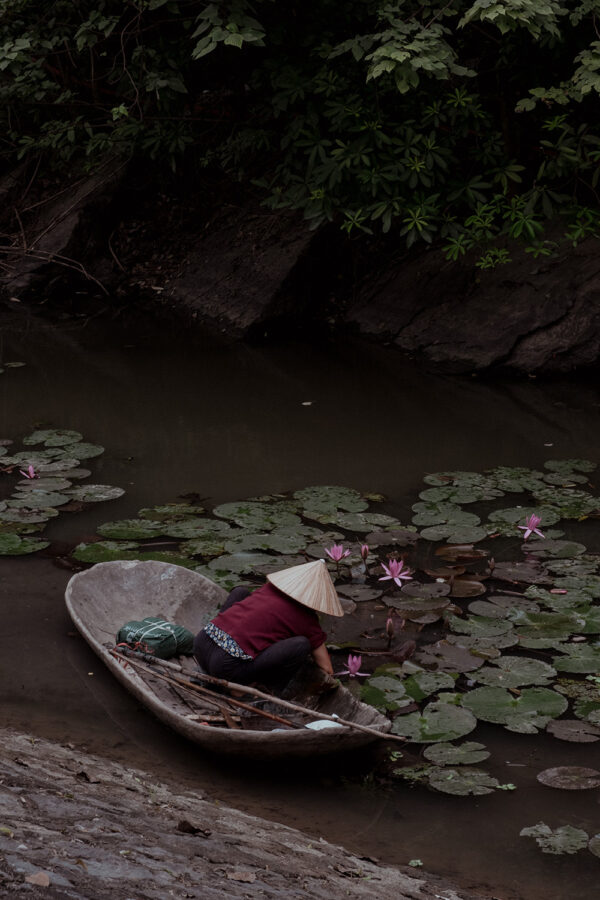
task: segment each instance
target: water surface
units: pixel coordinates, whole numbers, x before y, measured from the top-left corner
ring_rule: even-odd
[[[562,381],[545,384],[533,379],[504,385],[425,374],[391,349],[357,342],[247,346],[186,335],[161,335],[149,321],[128,330],[67,323],[60,329],[16,313],[4,322],[2,358],[28,364],[0,375],[0,437],[21,438],[38,425],[75,429],[107,451],[89,464],[93,482],[122,485],[127,491],[121,499],[52,521],[46,533],[55,540],[78,541],[93,535],[99,522],[133,516],[139,509],[195,492],[212,504],[317,484],[340,484],[388,495],[386,509],[407,522],[425,473],[453,469],[480,470],[498,465],[541,466],[546,458],[582,457],[597,460],[600,440],[600,392],[593,384]],[[481,727],[475,734],[494,751],[485,767],[502,781],[515,783],[519,790],[476,798],[452,798],[402,784],[387,791],[370,785],[373,750],[340,761],[282,765],[278,770],[211,757],[164,728],[116,684],[75,632],[64,610],[63,591],[70,574],[41,556],[0,560],[6,650],[1,661],[0,703],[6,724],[136,765],[250,812],[308,830],[361,854],[400,864],[419,857],[426,868],[468,886],[491,885],[488,896],[529,900],[587,900],[595,895],[600,861],[585,850],[573,857],[541,855],[532,840],[518,837],[521,827],[543,821],[553,827],[570,824],[600,833],[599,792],[558,792],[537,784],[536,773],[552,765],[600,765],[599,744],[579,745]]]

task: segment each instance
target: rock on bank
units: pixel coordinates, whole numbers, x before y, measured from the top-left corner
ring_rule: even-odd
[[[42,740],[4,730],[0,734],[0,894],[4,897],[76,898],[82,900],[164,900],[169,897],[206,899],[240,897],[293,898],[376,898],[380,900],[476,900],[475,895],[448,888],[432,878],[413,877],[394,867],[381,866],[296,830],[247,815],[190,792],[181,793],[155,781],[148,774]]]

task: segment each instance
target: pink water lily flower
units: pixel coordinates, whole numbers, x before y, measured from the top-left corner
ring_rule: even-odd
[[[31,479],[37,478],[39,477],[35,471],[34,466],[30,464],[28,467],[27,471],[19,470],[22,475],[26,478]]]
[[[382,563],[382,567],[386,574],[378,579],[381,581],[386,580],[392,580],[400,587],[402,587],[402,580],[412,580],[412,576],[408,573],[411,571],[407,566],[405,569],[403,560],[388,559],[388,566]]]
[[[366,561],[368,557],[369,553],[369,546],[368,544],[364,544],[362,545],[361,546],[360,553],[363,560]]]
[[[348,674],[352,678],[357,676],[362,677],[368,677],[368,673],[364,673],[360,672],[362,658],[360,655],[354,656],[349,654],[347,662],[347,668],[335,674],[336,676]]]
[[[338,563],[344,558],[350,555],[351,551],[348,549],[344,549],[343,544],[338,544],[340,545],[334,543],[330,548],[324,548],[327,554],[334,562]]]
[[[533,533],[537,534],[541,538],[545,537],[538,528],[541,522],[541,518],[534,514],[533,513],[530,517],[525,519],[526,523],[524,526],[518,526],[518,528],[524,531],[523,539],[527,540],[529,536]]]

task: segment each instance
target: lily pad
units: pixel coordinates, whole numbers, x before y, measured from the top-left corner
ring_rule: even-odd
[[[88,477],[91,473],[89,470],[79,467],[79,460],[74,458],[65,457],[60,459],[51,461],[47,461],[37,466],[38,472],[42,475],[51,475],[55,474],[65,478],[74,479],[78,479]]]
[[[568,704],[564,697],[552,690],[542,687],[524,688],[517,697],[504,688],[487,686],[474,689],[463,697],[463,706],[471,711],[480,720],[504,725],[510,731],[533,734],[545,727],[550,719],[557,718],[564,712]]]
[[[557,671],[563,672],[582,673],[589,673],[593,674],[600,671],[600,644],[580,644],[565,646],[561,656],[554,657],[552,662]]]
[[[586,475],[577,474],[573,472],[565,473],[554,472],[544,475],[543,481],[546,483],[563,487],[573,486],[577,484],[587,484],[589,480]]]
[[[299,502],[308,518],[315,518],[316,516],[332,514],[340,510],[348,512],[362,512],[368,509],[368,502],[354,489],[338,486],[312,486],[294,492],[293,497]]]
[[[35,509],[25,508],[15,508],[7,509],[0,513],[0,522],[10,522],[28,524],[32,524],[45,522],[59,515],[58,510],[53,507],[44,507]]]
[[[415,712],[397,717],[392,724],[392,732],[405,737],[412,742],[433,743],[454,740],[471,732],[477,725],[477,719],[466,709],[439,700],[428,704],[422,712]]]
[[[195,505],[184,503],[170,503],[148,508],[143,508],[138,511],[139,518],[146,518],[155,521],[172,521],[195,516],[199,516],[205,513],[205,508],[199,505]]]
[[[116,486],[93,484],[88,484],[72,488],[68,492],[71,498],[84,502],[103,502],[119,498],[125,493],[124,489]]]
[[[477,600],[469,604],[468,610],[472,614],[489,618],[507,618],[509,611],[513,609],[520,609],[529,612],[539,612],[539,606],[535,601],[528,599],[498,594],[489,597],[485,600]]]
[[[97,527],[97,531],[101,536],[113,539],[138,540],[160,536],[164,534],[164,523],[145,519],[126,519],[118,521],[105,523]]]
[[[527,545],[522,547],[524,551],[539,557],[570,558],[578,556],[586,552],[586,546],[578,542],[563,540],[540,540],[536,541],[527,542]]]
[[[402,681],[395,677],[382,675],[369,678],[367,682],[361,686],[360,694],[361,700],[383,711],[394,711],[410,704],[412,700],[406,695],[406,690]]]
[[[43,443],[46,447],[58,447],[82,441],[83,435],[76,431],[61,429],[51,429],[47,430],[38,430],[23,439],[23,444],[27,446]]]
[[[510,493],[523,493],[535,489],[538,485],[542,484],[543,472],[522,467],[505,467],[501,466],[488,471],[487,474],[493,484],[500,490]]]
[[[600,727],[594,725],[590,723],[576,719],[572,720],[566,719],[557,719],[548,723],[546,730],[556,738],[562,740],[581,743],[588,743],[600,740]]]
[[[49,542],[42,540],[24,537],[11,533],[2,533],[0,536],[0,556],[14,556],[30,554],[43,549],[49,546]]]
[[[554,830],[541,821],[537,825],[524,828],[520,831],[520,836],[529,836],[535,838],[536,842],[543,852],[557,855],[566,854],[573,854],[588,846],[588,834],[582,830],[569,825],[562,826]]]
[[[103,541],[88,543],[80,543],[74,550],[72,554],[73,558],[81,562],[90,563],[94,563],[118,560],[129,560],[137,558],[136,554],[139,548],[138,544],[134,542]]]
[[[67,488],[71,487],[71,482],[65,478],[57,477],[42,477],[34,479],[25,479],[18,482],[17,489],[19,492],[26,493],[38,490],[53,492],[59,492]]]
[[[291,530],[284,533],[278,529],[271,532],[261,533],[244,533],[239,536],[233,536],[228,539],[225,546],[227,552],[234,553],[242,551],[269,550],[284,554],[298,553],[306,547],[307,539],[304,535]]]
[[[434,744],[426,748],[423,752],[424,757],[438,766],[472,765],[481,762],[489,757],[490,753],[483,744],[471,741],[467,741],[459,745],[448,743],[442,743]]]
[[[388,528],[397,530],[403,527],[399,520],[391,516],[378,513],[363,512],[355,513],[345,513],[341,512],[324,515],[310,515],[305,511],[306,516],[326,524],[331,524],[349,531],[358,533],[362,533],[379,528]]]
[[[498,780],[482,770],[474,768],[465,768],[460,769],[448,768],[435,768],[429,775],[429,785],[434,789],[441,792],[459,796],[475,795],[479,796],[491,793],[500,786]]]
[[[561,518],[554,510],[546,508],[542,509],[538,507],[512,507],[493,511],[489,515],[486,527],[489,533],[497,533],[506,536],[522,536],[523,532],[518,530],[518,525],[524,525],[526,519],[535,514],[542,517],[541,529],[557,523]]]
[[[37,509],[51,507],[57,507],[69,502],[72,498],[66,494],[57,492],[52,492],[34,489],[26,493],[22,492],[18,495],[13,495],[13,499],[6,501],[9,507],[15,509]]]
[[[289,525],[300,525],[302,520],[294,513],[295,507],[285,502],[269,503],[264,503],[253,501],[224,503],[214,508],[213,514],[220,518],[231,520],[248,531],[257,532],[272,531],[276,526]]]
[[[385,531],[375,531],[366,535],[365,541],[371,548],[391,546],[406,547],[414,544],[420,539],[415,526],[408,526],[400,529]]]
[[[439,671],[450,673],[462,673],[471,672],[483,666],[484,660],[476,656],[467,648],[452,644],[450,641],[439,641],[434,644],[421,647],[415,655],[415,661],[424,666],[436,666]]]
[[[187,556],[199,556],[207,559],[211,559],[225,554],[225,541],[216,537],[207,536],[203,538],[197,538],[180,543],[179,552]]]
[[[537,649],[552,648],[557,641],[565,641],[585,623],[573,613],[563,613],[545,612],[533,613],[518,609],[512,609],[508,616],[513,623],[522,646]]]
[[[546,685],[551,683],[556,675],[556,670],[548,664],[542,661],[526,657],[508,656],[503,656],[497,660],[493,660],[491,665],[487,665],[477,671],[474,677],[476,681],[484,685],[508,688],[518,688],[524,685]]]
[[[104,453],[105,448],[99,445],[89,443],[77,442],[79,443],[66,445],[58,457],[67,459],[71,457],[81,460],[94,458]]]
[[[466,619],[462,619],[456,616],[450,616],[446,619],[449,625],[455,632],[490,638],[508,633],[513,629],[512,623],[508,621],[495,618],[489,618],[482,616],[470,616]]]
[[[361,602],[379,599],[383,593],[384,589],[361,584],[340,584],[337,588],[338,593],[356,602]]]
[[[566,790],[585,790],[595,788],[600,786],[600,771],[595,769],[573,766],[563,766],[546,769],[537,775],[537,780],[546,786]]]
[[[518,645],[518,639],[513,630],[506,633],[489,637],[481,635],[449,634],[446,637],[446,641],[458,648],[468,650],[475,656],[479,657],[480,666],[484,660],[497,658],[500,654],[499,650]]]
[[[600,857],[600,833],[593,836],[590,840],[588,846],[589,851],[594,855]]]
[[[472,544],[461,544],[441,547],[435,550],[435,555],[449,562],[463,561],[468,560],[482,559],[490,555],[486,549],[474,548]]]
[[[421,538],[431,541],[437,541],[444,540],[451,544],[458,544],[475,543],[486,538],[489,534],[484,528],[477,526],[461,526],[451,523],[444,525],[438,525],[422,529],[420,533]]]
[[[423,583],[415,581],[411,581],[403,585],[401,593],[408,597],[429,599],[445,597],[450,593],[450,586],[444,582],[437,582]]]
[[[268,565],[273,561],[273,557],[263,553],[248,553],[241,552],[233,554],[225,555],[211,561],[208,565],[208,569],[221,575],[225,575],[233,573],[238,574],[251,574],[257,565]]]
[[[597,510],[599,505],[599,500],[588,492],[571,488],[561,488],[545,485],[536,489],[533,493],[535,500],[552,509],[562,518],[570,518],[577,519],[583,517]]]
[[[566,460],[549,460],[544,463],[544,467],[549,470],[557,472],[579,471],[588,473],[594,471],[598,467],[596,463],[589,460],[581,459],[568,459]]]
[[[477,596],[484,594],[486,589],[483,583],[477,580],[475,576],[459,576],[453,579],[451,586],[451,598],[467,598]]]
[[[447,690],[452,690],[455,685],[455,678],[450,673],[422,671],[409,676],[404,682],[404,686],[407,694],[416,702],[420,702],[435,693]]]

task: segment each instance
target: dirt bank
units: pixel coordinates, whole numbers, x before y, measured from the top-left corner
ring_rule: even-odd
[[[338,847],[290,828],[244,814],[192,791],[181,792],[153,779],[149,774],[66,747],[3,729],[0,754],[0,890],[5,897],[77,898],[81,900],[159,900],[169,897],[206,899],[232,897],[305,898],[355,897],[382,900],[487,900],[490,894],[474,894],[448,887],[432,877],[411,874],[366,858],[358,858]]]

